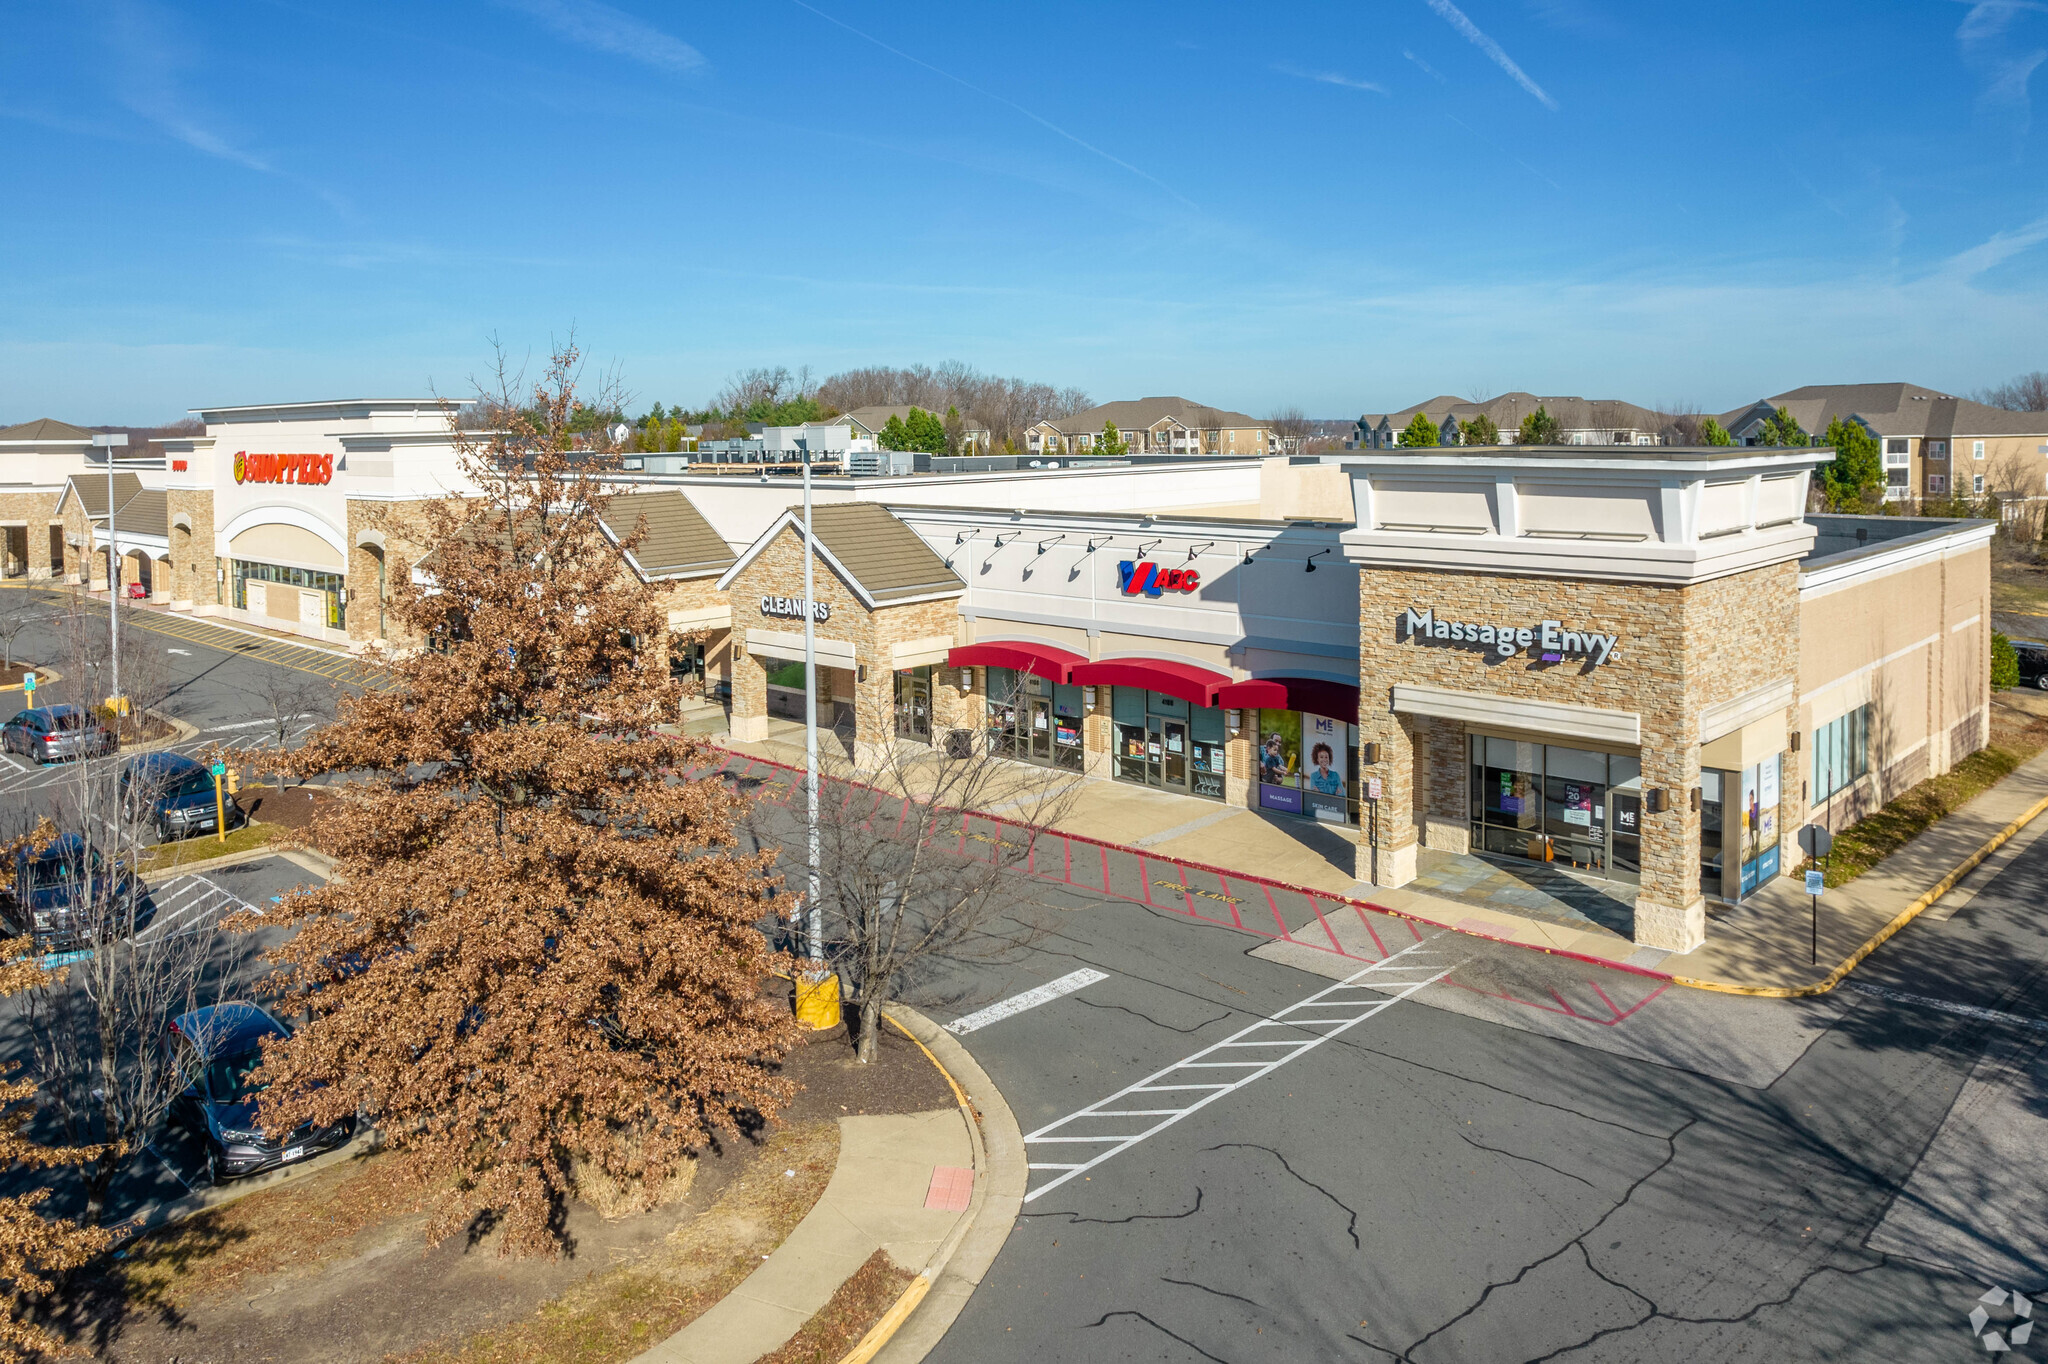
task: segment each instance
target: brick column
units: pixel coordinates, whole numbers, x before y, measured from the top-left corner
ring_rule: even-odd
[[[869,664],[866,681],[853,681],[854,735],[854,764],[860,770],[871,770],[882,765],[886,760],[889,747],[895,743],[895,718],[894,672],[887,668]],[[858,678],[855,673],[848,675],[849,679]]]
[[[767,669],[764,660],[750,653],[742,653],[732,660],[732,696],[730,731],[732,738],[739,741],[759,742],[766,739],[768,732],[766,681]]]
[[[1356,878],[1385,887],[1398,887],[1412,881],[1416,875],[1419,832],[1416,816],[1415,769],[1418,749],[1411,724],[1392,712],[1387,691],[1361,690],[1360,743],[1380,744],[1380,762],[1375,766],[1360,765],[1361,782],[1377,777],[1382,781],[1382,796],[1377,809],[1377,877],[1374,870],[1375,855],[1371,840],[1375,812],[1369,803],[1362,803],[1360,838],[1356,852]]]

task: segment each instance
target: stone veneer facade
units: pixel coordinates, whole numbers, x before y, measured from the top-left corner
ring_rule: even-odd
[[[957,593],[933,599],[869,607],[821,556],[814,564],[815,601],[830,606],[828,619],[814,622],[814,638],[850,645],[856,665],[866,667],[865,681],[854,674],[850,687],[854,722],[854,764],[860,768],[874,767],[883,748],[893,741],[895,721],[894,678],[897,646],[937,640],[946,649],[958,640]],[[804,550],[800,529],[785,527],[734,576],[729,586],[736,657],[733,661],[731,731],[736,740],[758,740],[767,736],[767,673],[779,662],[756,654],[745,642],[749,629],[800,636],[803,621],[761,614],[759,603],[763,596],[797,596],[802,592]],[[946,687],[957,694],[947,704],[957,711],[963,700],[955,687]],[[934,681],[934,723],[942,688]]]
[[[19,574],[35,581],[64,576],[61,569],[53,575],[51,559],[50,526],[62,524],[56,513],[61,489],[54,491],[0,491],[0,526],[23,529],[26,558],[22,564],[5,566],[8,576]],[[66,558],[70,557],[67,545]]]

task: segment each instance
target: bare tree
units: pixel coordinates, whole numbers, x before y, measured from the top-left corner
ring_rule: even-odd
[[[743,413],[759,403],[770,407],[797,400],[816,396],[819,387],[813,382],[809,366],[803,366],[793,375],[786,367],[778,366],[773,368],[762,367],[736,372],[713,400],[713,406],[730,416]]]
[[[1070,415],[1093,405],[1086,392],[1076,388],[1058,389],[1046,384],[987,375],[961,361],[951,360],[938,366],[914,365],[902,367],[872,366],[837,373],[819,385],[816,394],[820,402],[844,412],[867,406],[914,406],[942,414],[950,407],[988,429],[993,444],[1020,440],[1025,429],[1048,417]]]
[[[26,897],[39,948],[72,956],[65,971],[30,985],[18,997],[40,1104],[69,1145],[100,1147],[99,1155],[82,1166],[89,1222],[102,1213],[112,1181],[152,1137],[183,1085],[161,1043],[168,1021],[198,1005],[203,987],[237,968],[208,906],[181,906],[164,915],[134,869],[154,837],[154,803],[161,791],[139,770],[123,785],[120,758],[80,758],[44,792],[44,817],[30,835],[29,885],[15,888]],[[75,605],[61,618],[60,663],[80,700],[111,691],[105,616]],[[141,639],[122,639],[122,689],[140,709],[161,699],[162,673]]]
[[[2030,412],[2048,412],[2048,371],[2039,370],[2020,375],[2006,383],[1979,389],[1972,396],[1974,400],[1989,406],[2015,411]]]
[[[239,689],[252,701],[248,713],[252,719],[261,722],[260,731],[264,740],[273,743],[280,754],[289,750],[291,737],[316,723],[330,719],[333,713],[333,687],[315,682],[311,676],[281,667],[265,669],[254,686]],[[274,774],[279,795],[284,792],[285,770],[280,764]]]
[[[40,594],[29,588],[0,591],[0,661],[12,667],[12,652],[21,634],[34,625],[48,622],[54,614]]]
[[[1984,471],[1986,493],[1994,500],[2007,538],[2030,544],[2038,539],[2042,530],[2040,509],[2044,501],[2044,486],[2039,462],[2016,448],[2008,448],[1987,461]],[[1972,474],[1957,474],[1958,482],[1971,478]]]
[[[1663,444],[1685,447],[1705,445],[1705,414],[1698,403],[1689,400],[1664,404],[1666,419],[1657,433]]]
[[[1023,764],[1001,757],[994,733],[977,729],[941,733],[936,747],[906,741],[889,747],[876,765],[856,772],[837,744],[821,754],[819,838],[823,873],[820,903],[826,958],[848,983],[858,1016],[853,1028],[860,1062],[873,1061],[881,1013],[888,1004],[921,998],[937,987],[937,967],[948,961],[985,960],[1012,952],[1043,934],[1024,871],[1039,837],[1069,810],[1078,775]],[[752,818],[757,840],[783,847],[786,880],[802,891],[804,833],[797,801],[756,805]]]
[[[1283,439],[1283,449],[1298,453],[1304,448],[1315,428],[1298,405],[1287,405],[1273,410],[1267,421],[1267,426]]]

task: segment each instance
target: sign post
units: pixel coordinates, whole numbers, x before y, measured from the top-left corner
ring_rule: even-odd
[[[224,842],[226,832],[224,810],[224,781],[226,773],[225,763],[216,762],[210,766],[215,788],[217,823],[217,842]]]
[[[1805,888],[1811,899],[1810,951],[1812,964],[1817,964],[1818,901],[1825,887],[1825,872],[1812,866],[1811,862],[1828,858],[1832,848],[1832,834],[1825,826],[1809,824],[1799,829],[1798,844],[1809,860],[1809,867],[1805,874]]]
[[[27,704],[29,708],[34,708],[34,694],[38,684],[38,679],[35,671],[25,671],[23,677],[23,685]]]

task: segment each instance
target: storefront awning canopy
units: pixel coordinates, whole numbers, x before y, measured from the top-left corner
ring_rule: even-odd
[[[1235,708],[1258,708],[1304,712],[1355,723],[1359,708],[1359,689],[1357,685],[1320,679],[1281,677],[1252,679],[1232,683],[1221,690],[1217,704]]]
[[[947,665],[953,667],[988,666],[1005,667],[1030,672],[1058,684],[1069,683],[1074,666],[1087,664],[1086,656],[1053,646],[1029,641],[994,641],[954,647],[948,652]]]
[[[1194,665],[1165,660],[1141,658],[1124,658],[1079,664],[1073,668],[1072,679],[1077,683],[1143,688],[1183,699],[1200,706],[1217,706],[1219,692],[1231,684],[1232,679],[1224,674]]]

